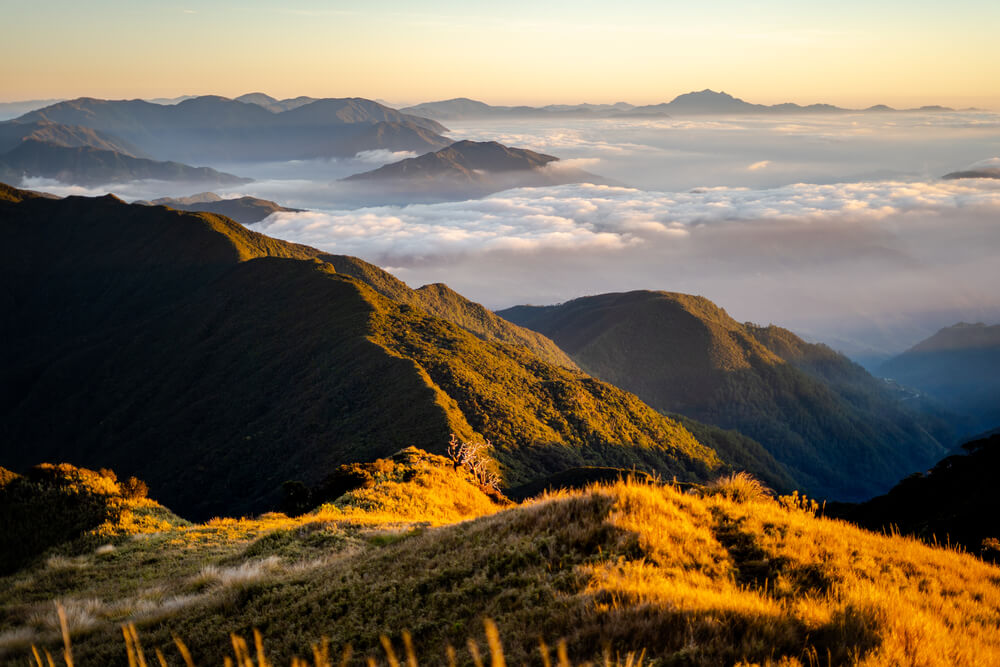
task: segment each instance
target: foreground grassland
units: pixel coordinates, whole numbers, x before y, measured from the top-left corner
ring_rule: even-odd
[[[353,663],[363,664],[369,655],[386,662],[383,634],[402,656],[405,631],[422,664],[444,664],[451,645],[461,665],[475,662],[466,642],[471,637],[487,655],[484,619],[496,621],[508,664],[544,664],[539,639],[554,647],[563,639],[569,661],[625,661],[643,651],[646,664],[707,665],[731,664],[1000,665],[1000,570],[971,556],[901,537],[879,535],[814,515],[815,506],[797,497],[773,499],[747,478],[737,476],[697,490],[630,481],[549,495],[518,505],[499,505],[442,458],[410,450],[372,465],[372,483],[299,518],[273,514],[254,519],[217,519],[201,525],[168,524],[156,532],[111,537],[96,547],[89,537],[43,554],[28,567],[0,581],[0,660],[28,665],[32,643],[58,656],[62,650],[55,601],[65,608],[77,666],[128,664],[121,625],[134,622],[148,657],[159,648],[168,664],[184,664],[173,638],[183,638],[197,665],[218,665],[233,654],[230,632],[251,639],[258,628],[272,664],[289,664],[294,656],[313,658],[312,646],[327,637],[336,663],[344,646],[353,646]]]

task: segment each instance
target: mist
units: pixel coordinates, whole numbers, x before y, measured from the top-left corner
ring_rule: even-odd
[[[386,204],[385,194],[369,183],[357,185],[340,179],[412,155],[373,151],[352,158],[263,163],[211,164],[214,168],[257,179],[252,183],[214,191],[224,196],[253,195],[308,212],[275,214],[252,228],[276,237],[366,259],[385,268],[413,286],[443,281],[466,296],[495,309],[522,303],[549,304],[588,294],[636,289],[655,289],[701,294],[718,303],[739,320],[779,324],[863,360],[884,358],[957,321],[1000,322],[1000,252],[1000,181],[993,179],[940,180],[945,174],[993,162],[1000,153],[1000,113],[971,111],[782,115],[703,119],[536,119],[448,123],[451,139],[493,140],[561,157],[561,168],[585,169],[617,185],[577,184],[508,189],[476,200],[455,191]],[[189,185],[141,182],[86,189],[34,182],[26,185],[58,194],[101,194],[109,190],[128,200],[193,194]]]

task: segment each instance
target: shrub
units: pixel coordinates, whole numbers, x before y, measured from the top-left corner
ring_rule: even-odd
[[[491,491],[499,491],[500,476],[493,470],[492,462],[487,453],[492,446],[489,440],[482,442],[464,442],[457,439],[452,433],[448,448],[448,455],[459,467],[463,468],[472,474],[478,484]]]

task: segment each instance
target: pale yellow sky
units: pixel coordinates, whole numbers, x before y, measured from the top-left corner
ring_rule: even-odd
[[[823,102],[859,107],[882,103],[900,107],[933,104],[1000,108],[1000,50],[994,45],[1000,30],[1000,3],[960,0],[950,4],[895,0],[873,4],[854,0],[825,4],[773,0],[753,4],[711,0],[682,8],[644,0],[616,2],[509,2],[493,5],[445,0],[424,3],[374,0],[361,4],[307,0],[289,3],[205,1],[199,2],[104,0],[82,3],[58,0],[4,8],[13,29],[0,44],[0,57],[7,66],[0,82],[0,100],[87,96],[110,98],[171,97],[186,94],[236,95],[257,90],[276,96],[358,96],[410,103],[463,96],[498,104],[629,101],[638,104],[668,101],[679,93],[706,88],[726,91],[753,102]]]

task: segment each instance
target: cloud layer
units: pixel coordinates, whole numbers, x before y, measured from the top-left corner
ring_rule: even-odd
[[[360,257],[387,267],[414,286],[439,280],[493,308],[523,303],[552,303],[587,294],[634,289],[662,289],[702,294],[716,300],[738,318],[783,324],[852,352],[897,350],[944,325],[963,319],[1000,319],[1000,296],[993,286],[1000,275],[1000,224],[1000,184],[949,182],[901,182],[890,181],[823,185],[799,184],[770,189],[708,188],[672,193],[588,185],[512,190],[478,201],[274,215],[254,227],[270,235]]]

